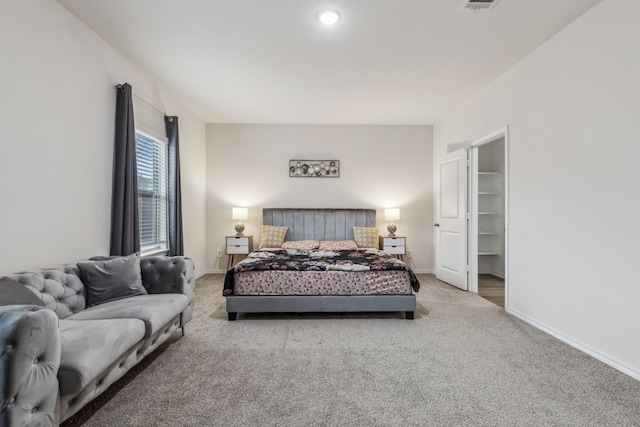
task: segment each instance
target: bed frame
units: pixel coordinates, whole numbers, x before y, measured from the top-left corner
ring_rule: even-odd
[[[226,297],[226,304],[229,321],[237,320],[237,313],[257,313],[272,312],[281,313],[298,312],[393,312],[404,311],[406,319],[413,319],[416,306],[416,298],[414,294],[404,295],[369,295],[317,296],[254,296],[232,295]],[[263,210],[263,225],[288,226],[285,241],[294,240],[354,240],[353,226],[376,227],[376,211],[372,209],[294,209],[270,208]]]

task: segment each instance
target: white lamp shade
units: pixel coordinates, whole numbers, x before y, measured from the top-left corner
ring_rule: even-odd
[[[245,208],[234,207],[232,213],[232,219],[237,220],[246,220],[248,216],[248,210],[249,209]]]
[[[385,209],[385,213],[384,211],[386,221],[392,221],[390,222],[396,221],[400,219],[400,212],[399,208],[388,208],[390,209]]]

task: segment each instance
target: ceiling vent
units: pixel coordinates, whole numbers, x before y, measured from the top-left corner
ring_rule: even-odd
[[[498,0],[465,0],[460,9],[470,9],[475,11],[478,10],[489,9],[493,7]]]

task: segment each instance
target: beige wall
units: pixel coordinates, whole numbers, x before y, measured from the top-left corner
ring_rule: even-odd
[[[208,124],[207,130],[207,269],[218,270],[226,265],[224,254],[224,237],[235,233],[230,209],[235,206],[249,207],[249,213],[245,234],[253,234],[255,239],[259,239],[262,210],[265,207],[374,208],[378,210],[378,224],[381,234],[387,234],[383,211],[387,207],[400,207],[402,217],[397,223],[397,235],[407,237],[407,244],[412,252],[411,265],[418,271],[430,271],[432,267],[432,126],[292,125],[250,125]],[[292,159],[325,159],[340,159],[341,170],[339,179],[289,178],[288,161]],[[222,250],[223,258],[216,260],[216,250]]]
[[[121,55],[55,1],[5,1],[0,7],[0,56],[2,60],[0,86],[0,126],[2,130],[0,162],[0,262],[0,275],[18,271],[74,262],[95,255],[109,253],[109,241],[115,95],[114,84],[129,82],[135,93],[166,113],[180,117],[180,125],[186,254],[194,258],[197,268],[203,270],[205,254],[205,124],[184,108],[152,75]]]
[[[509,222],[508,303],[509,311],[616,367],[640,379],[640,309],[640,278],[638,271],[640,224],[638,220],[640,171],[639,166],[638,120],[640,109],[640,24],[640,3],[634,0],[604,0],[436,125],[434,131],[434,161],[437,165],[449,143],[476,139],[509,125]]]

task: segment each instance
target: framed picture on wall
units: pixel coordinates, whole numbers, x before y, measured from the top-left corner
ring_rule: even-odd
[[[340,176],[340,164],[339,160],[289,160],[289,177],[296,177],[319,178],[336,178]]]

